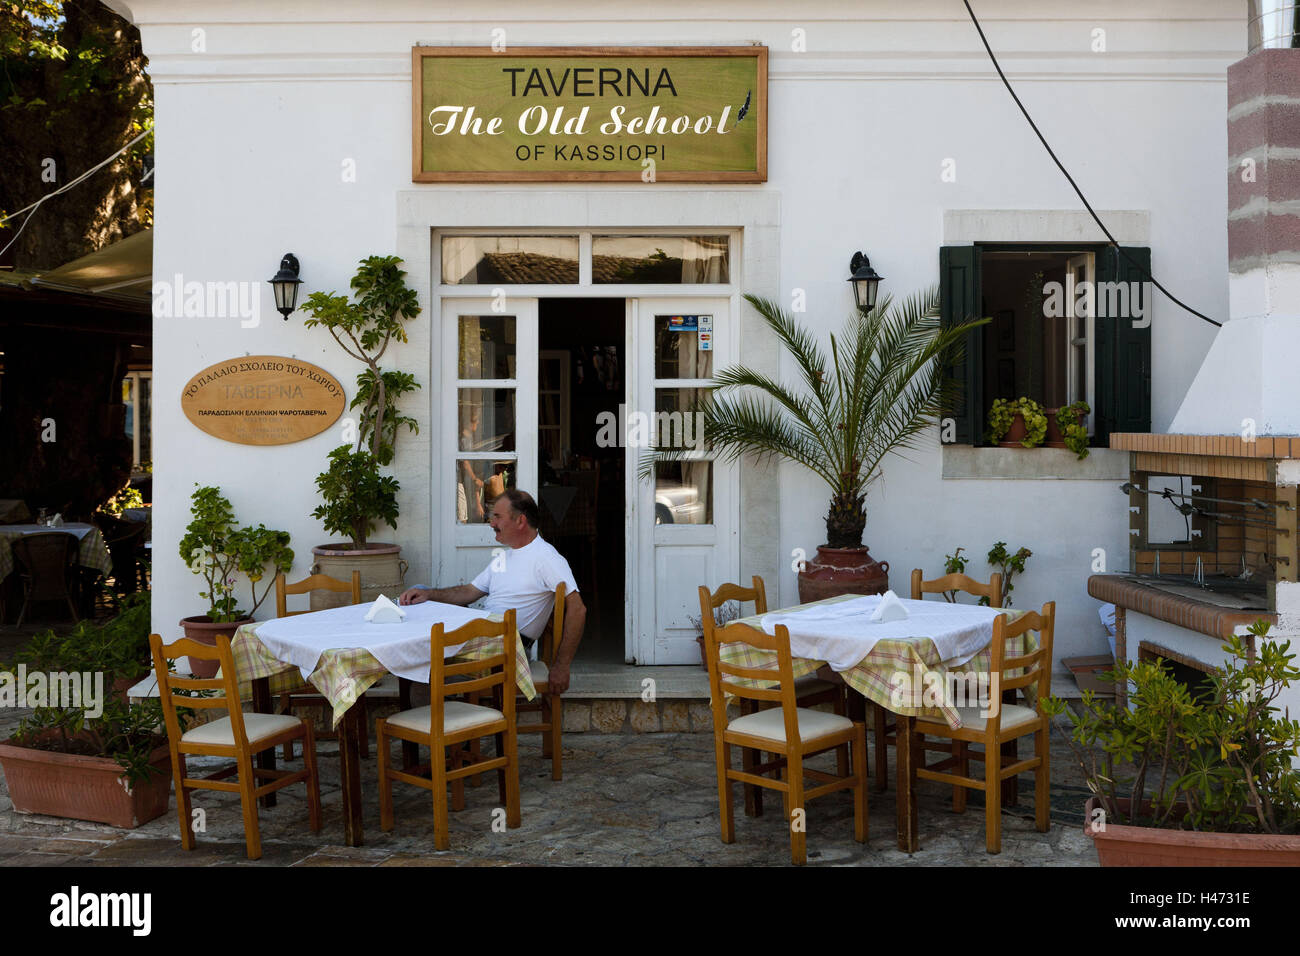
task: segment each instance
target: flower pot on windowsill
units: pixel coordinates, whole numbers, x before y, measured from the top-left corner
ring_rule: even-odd
[[[404,578],[409,564],[400,558],[401,545],[370,541],[364,548],[358,549],[352,543],[341,542],[312,547],[315,563],[310,570],[311,574],[321,573],[340,580],[349,581],[353,570],[360,570],[362,602],[373,602],[381,593],[393,600],[405,589]],[[310,610],[315,611],[350,604],[350,593],[315,590],[310,595]]]
[[[253,618],[245,618],[230,622],[214,622],[206,615],[183,618],[180,623],[184,631],[185,637],[200,643],[215,647],[217,636],[222,635],[232,639],[236,630],[243,625],[253,623]],[[220,666],[217,660],[190,660],[190,672],[196,677],[205,679],[215,677]]]
[[[831,548],[824,545],[818,547],[816,560],[806,563],[798,576],[800,603],[807,603],[844,594],[859,594],[864,595],[884,593],[888,588],[888,562],[877,562],[870,556],[868,547],[854,548]]]
[[[169,747],[165,744],[154,749],[149,764],[158,769],[147,781],[139,782],[128,788],[122,778],[123,767],[110,757],[80,755],[21,746],[9,741],[0,744],[0,762],[14,811],[104,823],[121,828],[135,828],[166,813],[169,803],[172,780]]]
[[[1022,413],[1016,412],[1013,417],[1010,427],[998,443],[998,447],[1009,448],[1023,448],[1022,441],[1027,435],[1027,426]]]
[[[1094,841],[1100,865],[1104,867],[1133,866],[1157,867],[1188,866],[1245,866],[1300,867],[1300,835],[1204,832],[1108,823],[1094,830],[1094,814],[1101,806],[1100,798],[1093,796],[1086,802],[1084,831]],[[1118,803],[1125,814],[1129,814],[1130,800],[1120,799]]]

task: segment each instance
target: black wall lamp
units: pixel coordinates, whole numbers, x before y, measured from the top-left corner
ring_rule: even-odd
[[[302,282],[299,278],[299,262],[294,254],[288,253],[282,257],[279,270],[275,276],[268,281],[272,284],[276,307],[286,321],[291,313],[295,310],[299,286]]]
[[[860,251],[854,254],[850,263],[850,275],[849,280],[852,284],[856,304],[859,309],[869,311],[876,307],[878,287],[883,278],[875,272],[866,256]]]

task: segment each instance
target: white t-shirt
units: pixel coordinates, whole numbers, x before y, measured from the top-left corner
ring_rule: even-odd
[[[568,562],[553,546],[538,535],[526,546],[505,551],[472,581],[472,586],[487,593],[485,608],[490,612],[501,613],[510,608],[516,609],[518,630],[524,636],[535,640],[544,631],[553,607],[555,590],[559,583],[565,583],[568,593],[578,592],[578,588]]]

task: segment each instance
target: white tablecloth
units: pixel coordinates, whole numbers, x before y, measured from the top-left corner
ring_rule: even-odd
[[[771,612],[761,618],[762,629],[772,635],[777,625],[784,625],[789,629],[792,656],[827,662],[835,672],[853,668],[867,656],[878,641],[886,639],[905,639],[922,636],[932,639],[945,666],[963,664],[991,643],[994,620],[1002,611],[992,608],[935,601],[900,600],[909,613],[908,620],[874,623],[869,618],[882,598],[875,595],[788,612]]]
[[[276,658],[297,665],[305,681],[316,670],[321,656],[326,650],[359,647],[367,651],[390,672],[413,681],[427,683],[429,679],[430,632],[433,625],[442,622],[448,632],[487,615],[485,611],[429,601],[401,608],[408,616],[400,623],[378,624],[364,620],[372,605],[368,602],[266,621],[257,625],[257,637]],[[460,649],[456,646],[447,650],[445,656],[452,656]]]
[[[58,527],[49,527],[37,524],[17,524],[0,526],[0,530],[7,534],[19,534],[24,535],[53,532],[64,532],[74,534],[79,541],[96,528],[93,524],[86,523],[67,523]]]

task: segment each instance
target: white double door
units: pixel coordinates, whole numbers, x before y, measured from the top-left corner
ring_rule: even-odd
[[[712,456],[688,410],[716,370],[734,363],[736,356],[729,297],[649,296],[625,299],[624,407],[616,422],[571,420],[572,434],[590,428],[600,442],[617,441],[624,456],[624,595],[601,595],[602,607],[623,605],[623,639],[626,661],[644,664],[697,664],[698,587],[737,579],[739,469]],[[471,581],[492,559],[498,544],[485,521],[483,503],[502,487],[518,487],[538,496],[539,299],[509,297],[503,302],[487,298],[445,298],[442,306],[441,395],[435,406],[442,436],[436,458],[434,525],[437,585],[444,586]],[[683,461],[659,467],[654,477],[640,478],[647,443],[684,446]],[[600,623],[589,618],[588,635]]]

